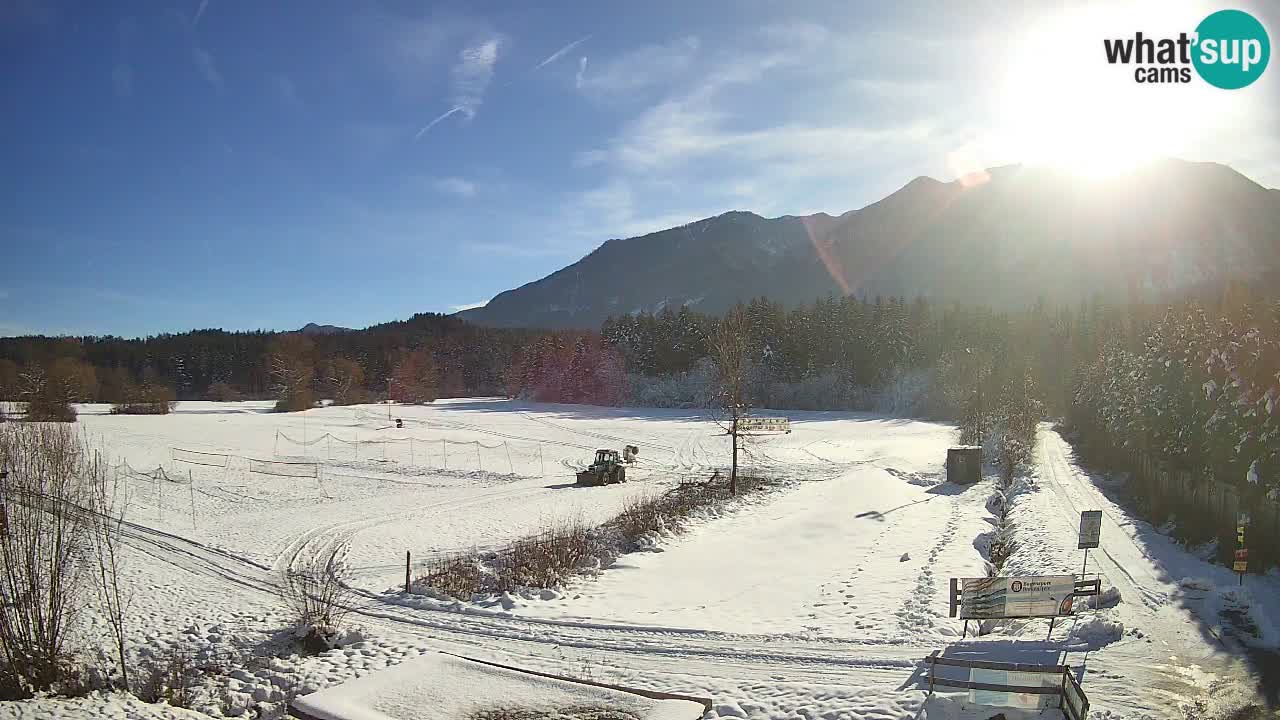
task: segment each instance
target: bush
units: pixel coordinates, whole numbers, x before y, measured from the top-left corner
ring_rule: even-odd
[[[299,388],[280,397],[274,407],[275,412],[290,412],[307,410],[315,406],[316,403],[312,391],[308,388]]]
[[[237,402],[243,400],[243,394],[237,389],[228,383],[222,382],[211,384],[207,392],[207,396],[210,400],[218,402]]]
[[[345,556],[348,548],[345,544],[329,550],[303,556],[301,564],[286,570],[281,598],[294,617],[296,628],[306,650],[317,653],[334,647],[340,635],[340,625],[353,604],[354,593],[346,583],[347,571]]]
[[[70,679],[66,639],[71,632],[92,572],[85,558],[93,558],[97,526],[92,515],[82,509],[101,506],[95,497],[106,485],[106,465],[83,447],[77,434],[66,426],[20,423],[0,425],[0,466],[8,470],[0,480],[0,565],[6,569],[0,575],[0,672],[0,685],[17,685],[36,690],[56,689],[60,683]]]
[[[678,529],[682,521],[698,510],[731,499],[727,483],[714,481],[683,484],[664,493],[633,498],[627,501],[619,514],[599,527],[588,527],[579,518],[561,522],[534,536],[520,539],[501,549],[484,553],[476,552],[434,559],[427,563],[425,572],[414,581],[417,588],[457,598],[469,598],[476,594],[510,592],[525,588],[556,588],[575,575],[590,574],[611,563],[619,553],[636,549],[650,533]],[[767,483],[762,477],[738,476],[739,494],[757,490]]]
[[[174,407],[176,395],[172,389],[160,384],[129,385],[125,390],[126,396],[125,401],[115,404],[110,411],[112,414],[155,415],[169,414]]]

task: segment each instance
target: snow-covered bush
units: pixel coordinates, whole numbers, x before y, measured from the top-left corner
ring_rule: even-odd
[[[630,395],[629,402],[637,406],[669,408],[707,408],[715,405],[717,386],[715,364],[708,358],[702,358],[690,371],[673,376],[653,377],[633,374],[628,376]]]

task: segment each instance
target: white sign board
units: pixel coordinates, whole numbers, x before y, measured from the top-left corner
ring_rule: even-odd
[[[1028,576],[1022,577],[961,579],[960,619],[980,619],[1054,617],[1071,614],[1075,588],[1075,578],[1071,575],[1058,576]]]
[[[1102,521],[1102,511],[1098,510],[1081,511],[1078,549],[1095,548],[1099,547]]]
[[[752,432],[779,432],[790,433],[789,418],[748,417],[738,420],[738,430]]]
[[[972,689],[970,693],[970,701],[976,704],[1002,706],[1029,709],[1043,709],[1057,706],[1058,696],[1054,694],[1020,693],[1016,692]],[[1018,687],[1057,687],[1061,682],[1061,676],[1042,673],[1024,672],[971,668],[970,673],[971,682]]]

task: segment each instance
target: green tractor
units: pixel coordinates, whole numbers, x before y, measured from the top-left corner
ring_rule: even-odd
[[[577,473],[576,484],[580,486],[599,486],[617,483],[625,482],[625,468],[621,462],[618,451],[600,448],[596,453],[594,462],[586,469]]]

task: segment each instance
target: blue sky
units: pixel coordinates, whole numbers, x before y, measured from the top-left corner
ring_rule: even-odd
[[[1280,69],[1271,68],[1256,85],[1234,93],[1199,87],[1135,88],[1131,78],[1101,63],[1101,33],[1156,28],[1192,30],[1214,3],[1054,4],[809,2],[484,3],[180,0],[99,3],[18,0],[0,5],[0,88],[7,108],[0,116],[0,236],[7,268],[0,276],[0,333],[141,334],[205,327],[288,329],[313,321],[354,327],[479,303],[576,260],[608,238],[632,236],[738,208],[769,215],[844,212],[877,200],[921,173],[949,181],[964,172],[1069,147],[1125,148],[1228,163],[1271,188],[1280,184]],[[1237,3],[1279,28],[1275,7]]]

